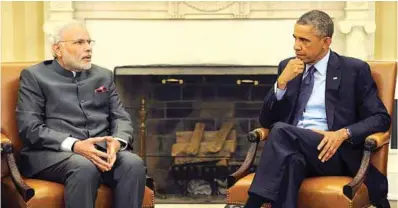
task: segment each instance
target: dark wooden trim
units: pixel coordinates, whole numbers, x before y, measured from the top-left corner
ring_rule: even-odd
[[[370,162],[370,158],[373,151],[376,149],[377,145],[375,140],[371,139],[366,139],[365,144],[364,151],[364,155],[363,155],[360,167],[356,175],[352,181],[344,186],[343,188],[343,192],[345,196],[352,200],[363,182],[367,173]]]
[[[24,200],[26,202],[30,200],[35,194],[35,193],[34,189],[27,185],[24,181],[20,173],[16,164],[12,149],[12,144],[10,143],[1,143],[1,148],[2,152],[1,153],[3,158],[5,156],[9,170],[10,170],[11,177],[14,184],[19,193]]]
[[[227,177],[227,187],[229,188],[235,184],[235,182],[247,175],[251,166],[253,163],[256,156],[256,154],[259,142],[259,139],[258,139],[254,141],[249,141],[252,142],[245,159],[243,163],[236,172],[233,173]]]

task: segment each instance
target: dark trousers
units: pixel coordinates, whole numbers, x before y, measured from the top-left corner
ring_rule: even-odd
[[[122,151],[117,153],[117,158],[113,167],[110,171],[104,172],[99,171],[95,165],[91,161],[80,155],[76,154],[65,160],[42,171],[33,177],[40,179],[65,184],[64,200],[66,208],[94,208],[97,195],[97,190],[102,182],[112,188],[113,194],[113,203],[112,207],[117,208],[141,208],[145,189],[146,175],[143,161],[139,156],[127,151]]]
[[[248,193],[252,193],[273,201],[272,207],[277,208],[281,207],[288,208],[293,208],[297,207],[298,195],[299,189],[303,180],[307,177],[316,176],[335,176],[344,175],[344,163],[338,150],[335,155],[326,162],[322,163],[318,158],[319,152],[317,147],[324,136],[309,130],[296,127],[282,122],[278,122],[273,125],[268,138],[264,145],[264,147],[254,179]]]

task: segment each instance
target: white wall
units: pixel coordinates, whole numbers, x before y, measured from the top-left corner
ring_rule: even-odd
[[[265,65],[276,65],[281,60],[293,54],[293,40],[292,35],[294,23],[300,15],[311,9],[320,9],[329,13],[335,22],[335,33],[333,38],[332,49],[341,54],[348,55],[364,59],[371,59],[373,55],[373,36],[372,23],[374,23],[374,4],[367,2],[352,3],[338,2],[111,2],[51,2],[48,9],[45,28],[50,28],[59,21],[67,20],[73,18],[85,21],[93,37],[97,41],[94,50],[93,62],[112,69],[117,65],[148,64],[211,63]],[[47,58],[52,56],[47,50]],[[351,47],[354,42],[355,46]]]
[[[292,36],[294,20],[254,20],[250,21],[232,20],[215,20],[211,21],[183,20],[170,21],[164,20],[87,20],[86,24],[96,42],[93,58],[93,62],[113,69],[115,65],[166,64],[195,64],[206,63],[229,64],[266,65],[277,65],[279,61],[289,56],[293,56],[293,40]]]

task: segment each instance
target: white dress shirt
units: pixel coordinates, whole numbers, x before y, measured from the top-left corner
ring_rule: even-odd
[[[317,69],[314,73],[314,86],[304,112],[300,117],[298,122],[297,127],[308,129],[328,130],[326,115],[325,100],[325,96],[326,76],[327,66],[330,54],[330,49],[327,54],[313,66]],[[276,97],[278,101],[282,99],[285,93],[287,88],[283,90],[278,88],[276,81],[274,89]],[[308,75],[308,70],[312,65],[306,63],[303,79]]]

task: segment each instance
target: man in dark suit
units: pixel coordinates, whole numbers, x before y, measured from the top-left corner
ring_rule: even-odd
[[[22,71],[20,81],[18,102],[16,110],[19,134],[25,145],[20,153],[21,169],[25,176],[61,183],[65,185],[65,206],[72,208],[80,207],[94,208],[98,188],[102,182],[113,188],[113,207],[120,208],[130,207],[141,208],[146,180],[144,164],[141,158],[127,150],[131,148],[129,144],[133,130],[130,117],[123,107],[114,85],[112,71],[106,69],[91,63],[92,45],[94,43],[84,25],[76,21],[72,21],[59,27],[52,38],[53,43],[52,48],[55,59],[40,63]]]
[[[387,131],[390,125],[390,118],[383,103],[378,97],[376,85],[372,78],[369,65],[365,62],[357,59],[341,56],[330,50],[334,26],[331,18],[325,12],[314,10],[302,15],[294,26],[294,49],[297,56],[281,61],[278,68],[278,80],[265,98],[259,120],[262,126],[271,130],[264,147],[256,174],[249,190],[249,199],[244,207],[251,208],[259,207],[266,202],[272,203],[273,208],[293,208],[297,207],[298,194],[301,184],[305,177],[312,176],[354,176],[359,169],[365,137],[373,133]],[[369,191],[371,201],[376,204],[387,195],[387,178],[378,171],[375,167],[371,166],[365,181]]]

